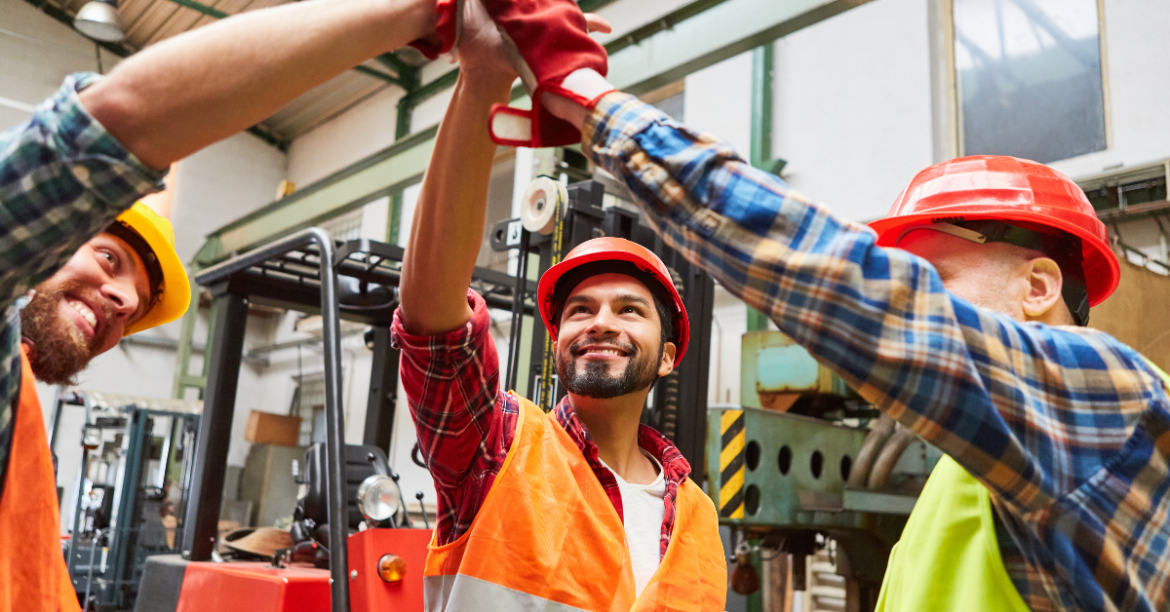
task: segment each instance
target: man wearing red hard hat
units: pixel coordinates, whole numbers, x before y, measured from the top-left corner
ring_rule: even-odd
[[[725,142],[689,129],[600,79],[580,79],[574,96],[543,95],[540,104],[582,131],[585,155],[625,184],[663,239],[763,314],[882,411],[950,456],[936,468],[892,557],[879,604],[884,610],[1170,610],[1170,401],[1162,373],[1133,350],[1104,333],[1085,328],[1090,306],[1104,300],[1118,284],[1118,262],[1108,247],[1106,231],[1078,186],[1059,172],[1033,162],[998,156],[965,157],[930,167],[915,178],[886,218],[869,227],[840,219],[773,176],[747,165]]]
[[[689,320],[665,264],[650,250],[623,239],[604,237],[581,243],[539,279],[537,307],[552,338],[557,372],[567,395],[550,414],[500,386],[500,366],[483,297],[467,289],[484,234],[487,189],[495,147],[487,135],[490,105],[507,101],[514,73],[498,52],[499,35],[477,2],[469,2],[464,23],[460,75],[422,187],[403,264],[400,300],[392,332],[401,353],[401,376],[422,452],[438,493],[438,518],[425,573],[427,609],[439,610],[724,610],[726,567],[714,504],[688,476],[691,466],[665,437],[639,422],[651,386],[683,358],[689,338]]]

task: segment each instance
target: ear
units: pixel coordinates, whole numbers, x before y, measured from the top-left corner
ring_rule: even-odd
[[[1025,272],[1028,283],[1028,292],[1024,297],[1022,305],[1023,311],[1027,320],[1039,320],[1050,323],[1055,321],[1050,321],[1056,313],[1053,308],[1062,303],[1062,293],[1063,278],[1059,267],[1054,260],[1044,257],[1040,257],[1027,262]]]
[[[673,371],[674,367],[675,356],[677,351],[676,345],[672,342],[666,342],[663,347],[662,358],[659,365],[658,374],[660,377],[668,375]]]

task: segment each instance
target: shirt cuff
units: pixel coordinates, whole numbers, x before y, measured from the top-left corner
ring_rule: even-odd
[[[662,120],[669,120],[669,117],[654,107],[629,94],[618,92],[603,95],[586,118],[583,128],[583,141],[587,146],[583,147],[587,155],[594,156],[619,155],[623,144],[627,138]],[[594,159],[595,163],[601,164],[600,160]]]
[[[475,291],[469,289],[467,295],[468,303],[473,312],[468,322],[462,326],[447,333],[433,336],[415,335],[406,331],[401,320],[401,306],[395,311],[391,328],[391,342],[392,346],[405,352],[420,352],[429,354],[430,359],[447,359],[448,355],[465,352],[486,342],[490,342],[490,319],[485,300]]]
[[[160,182],[166,174],[166,170],[156,170],[147,166],[117,140],[92,116],[79,99],[79,92],[103,78],[95,73],[76,73],[68,76],[57,92],[34,110],[33,123],[39,125],[52,142],[60,161],[85,188],[95,194],[101,202],[120,209],[127,209],[140,197],[161,190]]]

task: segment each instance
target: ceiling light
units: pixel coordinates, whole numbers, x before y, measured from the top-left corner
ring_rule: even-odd
[[[117,9],[117,0],[90,0],[77,14],[74,21],[75,28],[86,36],[94,40],[105,42],[120,42],[125,36]]]

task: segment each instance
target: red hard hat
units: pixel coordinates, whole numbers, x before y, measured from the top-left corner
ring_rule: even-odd
[[[677,348],[674,364],[679,364],[686,350],[689,338],[689,322],[683,302],[676,289],[667,267],[658,256],[648,249],[628,240],[612,237],[600,237],[583,242],[568,253],[561,262],[551,267],[541,276],[538,286],[538,304],[541,315],[549,332],[556,339],[560,324],[556,319],[557,304],[553,301],[557,282],[567,273],[585,264],[602,261],[623,261],[633,263],[640,271],[653,277],[672,298],[673,314],[673,340]]]
[[[1056,229],[1080,238],[1083,250],[1083,270],[1090,305],[1094,306],[1106,299],[1117,287],[1120,273],[1118,260],[1109,245],[1107,230],[1098,218],[1083,191],[1067,176],[1042,164],[1007,156],[972,156],[959,158],[931,166],[915,176],[891,208],[887,217],[869,224],[878,234],[879,246],[894,246],[902,231],[909,226],[935,222],[955,222],[973,220],[1021,221]]]

